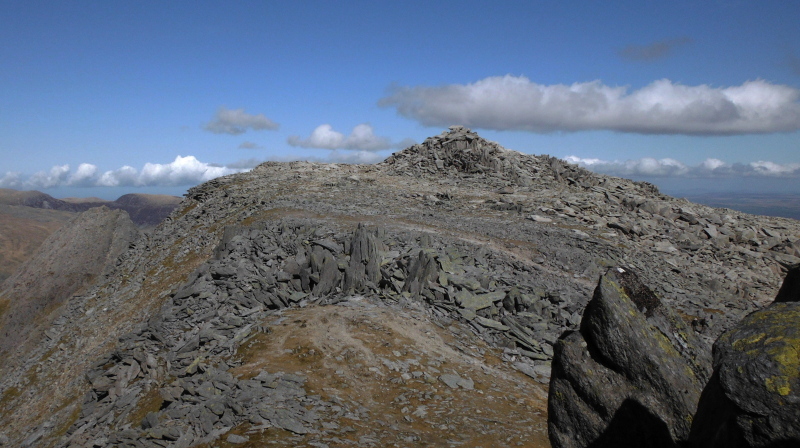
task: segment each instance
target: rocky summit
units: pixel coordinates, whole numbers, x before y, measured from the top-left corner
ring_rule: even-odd
[[[663,195],[650,184],[595,174],[548,156],[526,155],[487,141],[468,129],[456,126],[373,165],[268,162],[246,173],[218,178],[189,190],[181,205],[153,230],[126,241],[121,251],[92,246],[78,236],[88,223],[75,220],[52,236],[63,250],[41,249],[52,261],[80,249],[109,262],[92,271],[91,282],[62,299],[41,302],[17,288],[0,293],[0,316],[6,323],[17,303],[37,303],[26,316],[42,331],[26,334],[25,345],[6,345],[9,361],[0,365],[0,445],[17,447],[450,446],[609,446],[628,437],[666,447],[716,437],[711,425],[739,425],[743,440],[758,441],[770,423],[783,422],[772,437],[797,437],[788,421],[762,416],[775,402],[744,408],[734,397],[748,385],[726,373],[744,346],[770,353],[762,359],[786,361],[775,373],[753,367],[792,410],[797,372],[788,356],[797,342],[755,338],[757,331],[734,329],[749,312],[769,313],[786,271],[800,260],[800,222],[702,206]],[[24,277],[46,285],[70,264],[30,264]],[[692,416],[726,405],[725,419],[700,428]],[[739,325],[787,325],[774,313],[762,319],[753,314]],[[102,221],[108,235],[130,235],[122,218]],[[710,346],[723,333],[716,346],[733,347],[720,359]],[[744,425],[739,413],[754,417]]]

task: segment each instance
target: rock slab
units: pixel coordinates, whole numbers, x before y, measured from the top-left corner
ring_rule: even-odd
[[[709,375],[709,350],[675,313],[662,304],[658,297],[642,283],[630,268],[610,268],[601,278],[584,312],[579,331],[565,333],[555,344],[548,403],[550,440],[553,447],[617,446],[644,447],[675,447],[688,439],[692,418],[703,386]]]

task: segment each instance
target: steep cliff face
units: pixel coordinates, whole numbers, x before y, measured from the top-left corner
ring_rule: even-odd
[[[653,186],[594,174],[546,156],[530,156],[506,149],[458,126],[372,166],[307,163],[265,163],[250,172],[216,179],[190,190],[181,206],[155,229],[122,254],[116,267],[88,290],[63,302],[47,336],[25,351],[19,365],[3,370],[0,385],[4,437],[14,446],[189,446],[247,440],[290,446],[336,444],[337,439],[358,446],[422,443],[490,444],[506,433],[514,443],[545,446],[544,386],[548,383],[556,339],[567,330],[576,331],[598,278],[609,266],[628,265],[702,339],[714,338],[742,316],[775,295],[784,266],[793,261],[787,249],[800,235],[796,221],[761,218],[700,206],[659,194]],[[378,316],[357,320],[379,309],[400,327],[424,326],[432,338],[409,345],[418,353],[403,350],[411,331],[395,340],[378,325]],[[348,322],[338,345],[329,345],[319,330],[296,345],[295,327],[342,328],[330,322]],[[397,414],[381,405],[379,390],[384,390],[403,411]],[[356,383],[336,371],[357,375]]]
[[[80,292],[114,267],[118,257],[140,236],[138,230],[124,211],[114,211],[101,207],[84,212],[63,226],[46,240],[35,254],[4,283],[5,288],[0,294],[3,312],[0,316],[0,356],[7,362],[24,354],[28,343],[33,343],[58,315],[61,305],[72,295]]]

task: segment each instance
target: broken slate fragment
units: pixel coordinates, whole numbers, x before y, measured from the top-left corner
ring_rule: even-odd
[[[443,374],[439,376],[439,379],[449,387],[453,389],[460,387],[467,390],[471,390],[474,389],[474,382],[469,378],[463,378],[456,374]]]

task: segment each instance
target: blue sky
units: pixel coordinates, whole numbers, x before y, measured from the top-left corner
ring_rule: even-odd
[[[565,158],[598,171],[652,181],[666,189],[733,189],[800,193],[800,3],[772,1],[578,2],[324,2],[103,2],[1,1],[0,17],[0,187],[41,190],[57,196],[71,195],[113,198],[130,191],[180,194],[191,185],[268,160],[312,159],[321,161],[372,162],[456,124],[463,124],[510,149]]]

